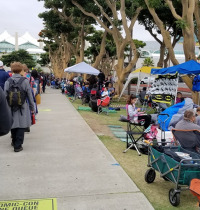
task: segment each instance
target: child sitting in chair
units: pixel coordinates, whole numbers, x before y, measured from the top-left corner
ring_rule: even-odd
[[[108,95],[109,97],[109,95],[107,87],[104,87],[104,89],[102,93],[101,94],[101,99],[103,99],[107,97]]]
[[[145,120],[144,125],[145,130],[150,125],[151,121],[151,115],[144,114],[144,112],[140,112],[140,108],[136,108],[136,106],[135,105],[137,101],[137,97],[135,95],[131,94],[128,99],[127,104],[127,111],[128,119],[132,122],[137,123],[138,121]]]

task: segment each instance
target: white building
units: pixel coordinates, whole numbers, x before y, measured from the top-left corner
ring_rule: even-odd
[[[15,36],[10,35],[7,31],[4,31],[4,32],[0,34],[0,54],[6,54],[16,50],[21,49],[27,50],[31,54],[38,54],[45,53],[45,51],[43,49],[43,43],[41,42],[39,42],[27,32],[21,36],[19,37],[18,38],[18,33],[15,33]]]

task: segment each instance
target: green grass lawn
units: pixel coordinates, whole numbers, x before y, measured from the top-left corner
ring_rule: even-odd
[[[180,200],[181,200],[179,207],[173,207],[169,202],[168,197],[168,193],[170,189],[176,187],[173,183],[164,180],[160,177],[159,173],[156,173],[156,178],[154,182],[150,184],[147,184],[144,179],[145,172],[148,169],[147,164],[147,160],[148,156],[146,155],[139,156],[135,150],[130,150],[126,153],[122,153],[126,146],[126,143],[122,142],[114,137],[106,135],[100,135],[99,138],[107,148],[121,166],[137,186],[141,191],[147,198],[151,203],[155,209],[159,210],[174,209],[178,208],[179,209],[194,210],[198,209],[197,205],[197,201],[195,197],[189,192],[189,190],[181,192]],[[126,110],[122,109],[116,113],[112,113],[108,115],[103,114],[97,115],[99,114],[89,111],[79,111],[82,116],[87,122],[90,118],[94,120],[97,125],[104,127],[110,125],[120,125],[126,129],[126,123],[119,122],[119,115],[126,115]],[[76,100],[73,104],[76,109],[79,106],[83,106],[80,100]]]

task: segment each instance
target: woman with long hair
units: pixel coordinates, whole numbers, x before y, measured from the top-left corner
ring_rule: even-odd
[[[136,123],[141,120],[145,120],[144,126],[145,130],[150,125],[151,121],[151,115],[148,115],[140,112],[140,108],[137,108],[135,105],[138,99],[137,98],[135,95],[131,94],[128,99],[127,102],[127,111],[128,119],[131,121]]]

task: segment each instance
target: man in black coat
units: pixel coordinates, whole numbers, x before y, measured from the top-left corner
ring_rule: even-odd
[[[12,117],[10,108],[8,106],[6,98],[4,93],[1,87],[0,88],[0,136],[6,135],[10,130],[12,125]]]
[[[4,70],[3,66],[3,62],[1,60],[0,63],[0,86],[4,91],[4,85],[8,78],[10,77],[8,73]]]
[[[105,80],[105,75],[100,69],[100,72],[97,77],[98,77],[98,82],[99,90],[101,90],[103,85],[103,83]]]

